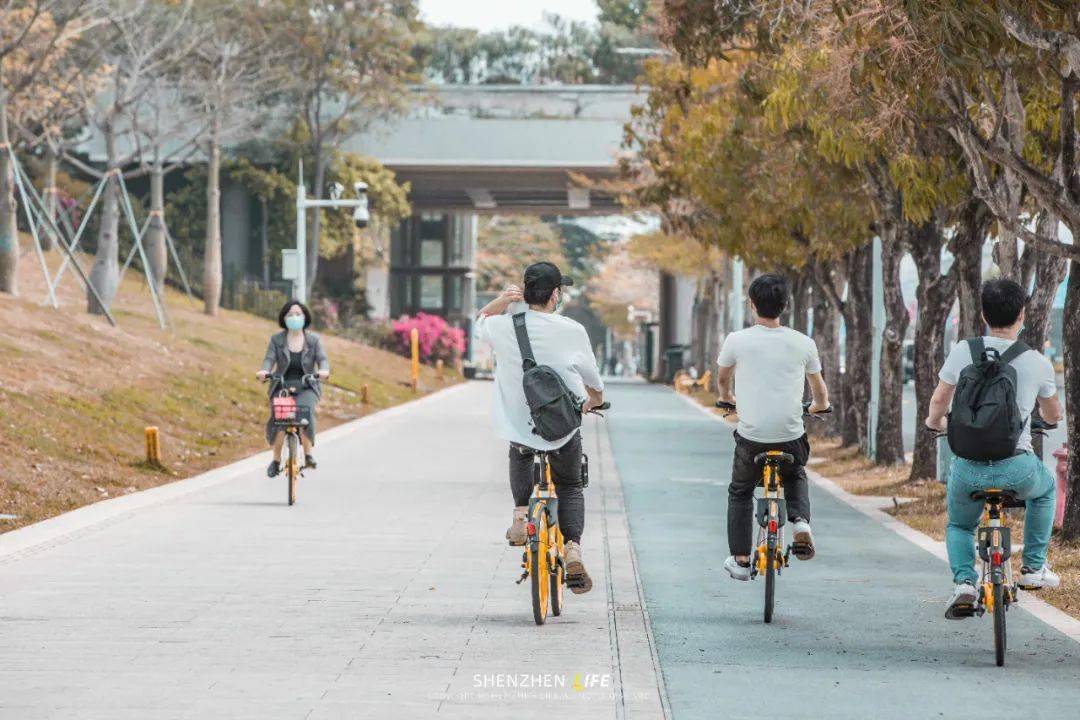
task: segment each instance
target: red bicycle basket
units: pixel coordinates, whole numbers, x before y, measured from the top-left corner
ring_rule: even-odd
[[[272,398],[272,408],[274,421],[289,421],[297,419],[297,405],[294,396],[286,396],[284,397],[276,397]]]

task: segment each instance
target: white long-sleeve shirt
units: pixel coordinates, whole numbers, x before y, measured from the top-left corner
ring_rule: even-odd
[[[540,450],[555,450],[571,439],[573,433],[555,441],[547,441],[532,432],[533,427],[522,384],[523,378],[522,359],[511,314],[481,316],[477,322],[477,338],[491,346],[495,356],[495,388],[492,415],[495,432],[504,439]],[[581,398],[586,398],[586,387],[602,392],[604,386],[586,331],[580,323],[561,315],[526,310],[526,328],[537,364],[549,366],[560,375],[571,392]]]

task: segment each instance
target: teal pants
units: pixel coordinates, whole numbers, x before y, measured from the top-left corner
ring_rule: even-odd
[[[1000,461],[989,463],[978,463],[959,458],[953,458],[947,486],[947,515],[946,544],[948,556],[955,583],[978,583],[979,577],[974,567],[975,559],[974,534],[979,522],[984,503],[969,499],[972,492],[993,488],[1013,490],[1018,498],[1026,501],[1024,532],[1023,565],[1036,570],[1044,565],[1054,517],[1056,487],[1053,479],[1041,460],[1030,452]]]

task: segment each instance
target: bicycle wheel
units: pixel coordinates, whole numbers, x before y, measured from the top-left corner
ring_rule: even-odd
[[[296,493],[297,477],[299,470],[297,456],[297,436],[293,433],[289,433],[287,439],[288,449],[287,470],[288,492],[288,504],[291,506],[295,504],[296,498]]]
[[[767,549],[765,561],[765,589],[764,622],[770,624],[773,616],[776,575],[775,566],[775,558],[776,542],[774,536],[770,536],[767,545]]]
[[[537,505],[538,510],[533,520],[537,534],[535,549],[530,549],[530,561],[531,591],[534,620],[537,625],[542,625],[546,620],[549,607],[549,600],[551,583],[550,578],[549,553],[549,536],[546,512],[543,507]]]
[[[557,617],[561,615],[563,604],[563,597],[565,569],[561,560],[563,545],[560,530],[556,526],[551,528],[552,542],[551,547],[557,549],[556,554],[558,558],[550,575],[551,581],[550,594],[551,614]]]
[[[999,581],[993,584],[993,615],[995,654],[996,665],[1000,667],[1004,665],[1006,649],[1006,618],[1005,591],[1003,583]]]

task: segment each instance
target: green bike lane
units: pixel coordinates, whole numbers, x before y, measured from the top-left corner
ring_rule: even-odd
[[[1009,649],[1005,668],[994,667],[990,617],[957,622],[943,619],[943,604],[951,588],[947,564],[820,489],[811,487],[817,555],[811,562],[793,561],[779,580],[773,624],[762,623],[763,581],[741,583],[730,580],[721,565],[726,556],[726,494],[734,443],[730,429],[700,413],[664,387],[613,383],[607,392],[615,407],[607,420],[646,603],[673,719],[747,718],[771,715],[799,718],[955,718],[969,713],[994,714],[1019,711],[1024,718],[1076,718],[1080,701],[1080,644],[1025,612],[1009,611]]]

